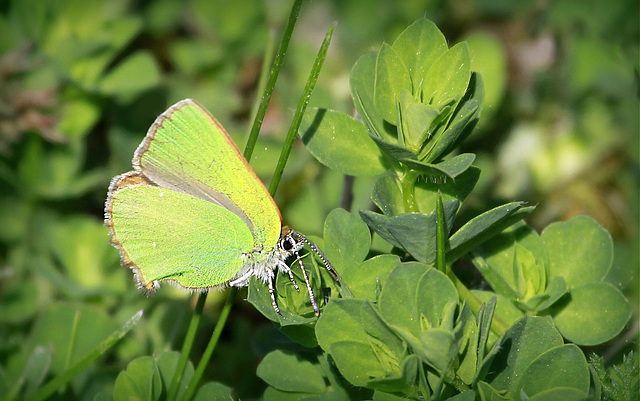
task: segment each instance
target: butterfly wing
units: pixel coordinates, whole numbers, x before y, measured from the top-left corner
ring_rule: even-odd
[[[260,250],[264,247],[270,250],[278,241],[281,228],[281,218],[279,210],[272,198],[224,129],[207,111],[190,98],[177,103],[156,119],[134,156],[133,163],[134,169],[156,185],[195,196],[223,207],[238,215],[246,224],[253,234],[256,248]]]
[[[111,229],[112,243],[120,249],[123,262],[133,269],[141,287],[153,291],[157,280],[172,280],[186,288],[208,288],[224,284],[232,279],[243,267],[243,255],[252,251],[254,242],[253,234],[239,216],[220,205],[180,192],[154,185],[136,172],[129,172],[113,179],[106,205],[106,223]]]

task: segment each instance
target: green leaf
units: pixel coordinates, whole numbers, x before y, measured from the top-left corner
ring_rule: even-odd
[[[180,353],[176,351],[165,351],[154,357],[156,366],[160,374],[165,392],[168,392],[178,365]],[[194,374],[194,368],[191,362],[188,360],[181,380],[178,386],[177,399],[181,399],[186,392]]]
[[[417,337],[421,331],[420,320],[415,317],[420,315],[418,314],[417,295],[418,284],[426,272],[432,268],[422,263],[412,262],[401,264],[392,271],[380,295],[379,305],[380,313],[391,326],[395,329],[404,328],[407,333],[412,334]]]
[[[74,295],[88,295],[102,291],[112,282],[119,283],[122,281],[113,278],[121,275],[121,269],[114,271],[113,267],[117,264],[117,255],[108,243],[104,241],[108,231],[105,226],[91,217],[78,215],[50,225],[48,232],[47,242],[50,250],[66,274],[76,285]]]
[[[440,55],[433,63],[427,72],[422,87],[422,101],[438,108],[441,107],[452,99],[456,102],[463,97],[468,85],[471,73],[469,52],[466,43],[459,43]]]
[[[383,254],[374,257],[365,261],[359,265],[345,270],[341,275],[342,280],[347,283],[352,293],[355,298],[377,301],[379,291],[383,287],[387,277],[392,270],[398,265],[400,259],[397,255]]]
[[[498,390],[493,387],[489,384],[483,381],[479,381],[477,386],[481,401],[514,401],[514,397],[513,399],[506,390]],[[518,400],[521,398],[517,398]]]
[[[417,156],[410,150],[402,146],[398,145],[394,142],[388,142],[381,138],[372,135],[371,138],[381,150],[383,154],[387,155],[390,159],[394,160],[413,160],[413,159],[417,160]]]
[[[352,69],[350,79],[351,95],[358,114],[369,130],[370,135],[383,139],[388,142],[397,142],[396,131],[388,129],[382,115],[378,110],[374,98],[374,89],[376,77],[376,68],[377,52],[371,52],[363,54],[357,61]]]
[[[376,180],[371,197],[374,204],[387,216],[393,216],[404,212],[404,206],[402,192],[400,188],[400,185],[394,172],[389,170],[386,174],[382,175]]]
[[[523,222],[518,222],[481,245],[474,252],[473,262],[495,292],[515,300],[519,297],[517,290],[518,286],[514,262],[516,258],[516,244],[531,252],[535,260],[535,265],[544,268],[547,264],[545,248],[537,232]]]
[[[322,372],[318,364],[313,364],[297,355],[277,350],[266,355],[258,367],[255,374],[271,386],[282,391],[318,394],[324,393],[327,390]]]
[[[431,127],[433,122],[440,114],[437,108],[430,105],[420,103],[411,93],[409,90],[405,89],[400,96],[398,107],[400,121],[399,122],[399,131],[401,132],[404,145],[414,153],[418,154],[422,148],[423,144],[431,137]]]
[[[43,139],[31,136],[26,142],[24,151],[19,160],[18,171],[19,177],[22,182],[22,190],[32,195],[50,199],[67,199],[80,196],[98,184],[102,185],[108,180],[101,168],[88,171],[83,170],[85,151],[83,142],[76,141],[65,144],[46,144]]]
[[[492,297],[497,297],[497,302],[494,317],[494,322],[500,322],[503,327],[512,327],[517,321],[523,317],[524,313],[521,309],[516,306],[512,300],[507,297],[489,291],[471,290],[472,295],[480,301],[478,302],[489,302]]]
[[[316,333],[319,345],[330,354],[341,374],[354,385],[372,388],[389,389],[386,384],[375,385],[378,379],[388,379],[392,377],[402,377],[401,357],[405,351],[400,339],[383,323],[370,302],[353,298],[351,299],[335,299],[325,308],[316,325]],[[367,372],[365,376],[362,372]]]
[[[160,72],[156,63],[151,54],[144,51],[138,51],[119,64],[102,79],[99,84],[99,89],[103,92],[108,95],[117,97],[125,103],[133,99],[134,96],[159,84],[160,76]]]
[[[493,361],[487,380],[496,390],[508,390],[514,399],[520,399],[523,378],[530,365],[541,355],[547,351],[563,344],[562,336],[556,330],[548,318],[526,316],[521,319],[506,332],[502,342],[502,347]]]
[[[406,66],[413,83],[413,89],[412,93],[419,93],[419,89],[427,75],[427,72],[435,60],[443,53],[447,50],[447,42],[444,36],[433,22],[427,19],[423,18],[413,23],[402,32],[395,41],[392,46]]]
[[[379,148],[369,136],[365,127],[358,121],[344,113],[327,109],[309,108],[304,116],[299,130],[302,141],[313,156],[323,164],[344,174],[356,176],[371,175],[377,175],[385,172],[384,160]]]
[[[580,349],[575,344],[566,344],[551,349],[543,353],[530,364],[522,377],[520,394],[525,394],[529,397],[551,390],[565,388],[572,388],[583,393],[585,400],[589,392],[590,376],[588,365],[584,355]]]
[[[208,382],[201,386],[198,390],[193,400],[194,401],[226,400],[230,401],[234,401],[231,388],[228,387],[220,383],[214,382]]]
[[[128,401],[132,400],[151,401],[159,400],[163,389],[160,373],[156,365],[154,358],[150,356],[144,356],[131,361],[127,366],[126,370],[121,371],[116,379],[113,391],[113,397],[114,401]]]
[[[534,207],[524,207],[525,202],[512,202],[492,209],[472,219],[451,236],[449,242],[450,248],[447,254],[447,261],[451,262],[456,260],[467,252],[488,240],[499,233],[506,228],[519,221],[533,211]]]
[[[462,174],[470,168],[475,158],[475,154],[467,153],[463,153],[440,163],[434,164],[425,163],[415,160],[401,160],[403,164],[427,176],[446,177],[453,179]]]
[[[386,121],[395,125],[397,124],[397,112],[396,107],[397,103],[400,99],[401,93],[406,89],[410,90],[412,86],[409,72],[401,59],[394,49],[387,44],[383,44],[377,55],[375,72],[374,97],[376,108]]]
[[[431,263],[435,261],[436,253],[436,214],[434,210],[430,214],[414,213],[406,213],[393,216],[387,216],[368,211],[360,211],[361,218],[377,233],[388,242],[412,255],[417,260],[423,262]],[[443,204],[445,220],[447,228],[447,234],[451,229],[454,219],[459,207],[459,203],[456,199]]]
[[[392,271],[381,293],[379,304],[380,314],[386,323],[411,346],[412,350],[424,361],[440,371],[445,371],[453,357],[457,354],[458,350],[457,338],[454,334],[451,318],[458,302],[458,294],[452,282],[442,273],[425,265],[417,263],[401,264]]]
[[[456,111],[449,126],[435,135],[429,143],[419,155],[419,159],[427,162],[431,162],[439,159],[445,156],[456,148],[463,140],[467,138],[477,123],[480,104],[475,100],[469,100],[464,103],[459,111]]]
[[[48,346],[39,346],[35,347],[29,356],[21,377],[17,382],[24,382],[24,390],[25,398],[29,398],[29,396],[34,394],[42,385],[47,374],[51,366],[52,358],[54,351],[53,347],[50,343]]]
[[[549,260],[549,275],[551,277],[562,276],[570,289],[596,281],[601,281],[607,274],[612,266],[613,258],[613,244],[610,234],[591,218],[586,216],[577,216],[565,222],[552,223],[542,232],[541,238],[547,249]]]
[[[324,231],[324,252],[333,265],[338,269],[338,273],[346,271],[361,264],[368,254],[371,244],[371,236],[367,226],[357,215],[353,215],[340,207],[331,211],[325,220]]]
[[[557,328],[565,338],[579,345],[594,346],[605,342],[613,338],[622,331],[631,316],[631,307],[628,300],[624,296],[614,285],[604,282],[594,282],[570,289],[570,298],[564,299],[553,306],[553,318]],[[589,326],[589,330],[584,329]]]

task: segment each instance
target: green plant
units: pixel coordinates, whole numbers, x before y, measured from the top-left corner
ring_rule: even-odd
[[[319,345],[323,353],[309,360],[275,350],[265,358],[257,373],[271,386],[264,397],[268,399],[345,396],[357,398],[372,391],[374,399],[445,399],[451,397],[469,399],[551,397],[587,398],[590,391],[589,365],[578,345],[598,345],[618,335],[631,316],[630,304],[617,288],[602,281],[611,267],[613,254],[611,236],[591,218],[577,217],[565,223],[553,223],[540,236],[522,221],[534,208],[519,201],[499,206],[469,220],[452,234],[456,215],[480,175],[472,154],[449,155],[470,135],[480,116],[483,94],[482,78],[470,70],[469,54],[464,42],[447,49],[446,41],[434,24],[423,18],[406,29],[392,45],[383,44],[379,51],[361,56],[351,72],[351,91],[360,121],[341,112],[314,108],[306,114],[299,134],[311,153],[326,166],[350,175],[378,175],[371,198],[381,213],[363,210],[358,216],[337,208],[328,215],[324,228],[324,251],[342,276],[342,285],[351,289],[352,297],[332,298],[316,323],[307,300],[282,276],[277,283],[279,301],[289,313],[279,316],[270,309],[268,294],[259,283],[251,283],[248,300],[293,340],[307,346]],[[493,291],[468,289],[451,266],[467,253]],[[329,276],[319,270],[314,282],[318,293],[323,287],[339,294]],[[368,228],[393,247],[372,251],[372,240]],[[358,396],[344,381],[361,388]],[[316,379],[319,372],[326,378],[325,387]],[[298,378],[292,382],[284,367]]]

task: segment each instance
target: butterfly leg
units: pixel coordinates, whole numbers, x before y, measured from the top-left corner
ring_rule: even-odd
[[[290,279],[294,287],[297,291],[299,291],[299,287],[296,282],[292,271],[289,268],[288,272]]]
[[[295,252],[296,257],[301,269],[307,288],[312,306],[314,310],[315,316],[319,316],[320,312],[317,304],[315,298],[306,270],[301,259],[297,250]]]
[[[275,311],[278,315],[282,316],[282,314],[277,304],[275,296],[275,291],[273,281],[275,276],[271,275],[268,280],[268,290],[270,294],[271,298],[272,306]]]

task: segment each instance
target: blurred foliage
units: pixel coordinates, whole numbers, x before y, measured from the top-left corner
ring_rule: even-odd
[[[102,207],[110,177],[129,170],[131,155],[155,117],[178,99],[195,98],[215,115],[242,147],[250,122],[262,58],[269,37],[279,36],[291,3],[283,1],[167,0],[95,0],[83,1],[12,0],[0,2],[0,394],[6,394],[20,377],[26,389],[35,388],[49,372],[58,372],[143,308],[146,316],[125,339],[56,395],[60,399],[94,399],[95,394],[111,394],[117,374],[135,357],[157,353],[144,367],[163,365],[161,351],[180,348],[189,312],[185,294],[166,286],[156,297],[146,298],[136,291],[128,271],[119,266],[118,254],[108,243],[107,229],[102,225]],[[471,216],[504,202],[522,198],[539,205],[528,221],[536,230],[578,214],[589,214],[612,233],[616,256],[605,280],[621,288],[634,308],[629,331],[600,348],[605,364],[622,363],[622,354],[638,344],[639,215],[639,29],[637,1],[563,0],[550,2],[469,0],[436,1],[338,0],[305,2],[252,162],[259,175],[267,182],[318,46],[331,21],[340,22],[311,104],[353,114],[349,88],[349,72],[359,56],[384,42],[392,43],[408,24],[425,15],[435,22],[452,44],[467,39],[472,70],[483,74],[485,97],[481,122],[459,153],[474,152],[483,174],[461,213]],[[357,177],[349,188],[342,174],[322,168],[299,143],[290,159],[276,200],[287,224],[306,234],[321,234],[326,214],[339,205],[351,211],[370,208],[374,177]],[[256,364],[279,344],[291,344],[247,303],[239,300],[207,376],[230,386],[241,399],[258,398],[266,386],[256,376]],[[223,293],[210,294],[204,327],[212,327]],[[89,335],[69,338],[69,323],[91,327]],[[201,354],[204,344],[196,344],[192,360]],[[35,360],[44,370],[25,369]]]

